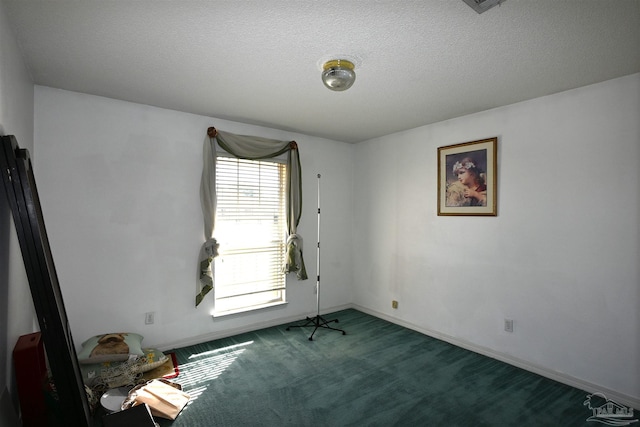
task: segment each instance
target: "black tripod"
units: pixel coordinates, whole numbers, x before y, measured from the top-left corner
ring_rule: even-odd
[[[317,235],[317,255],[316,259],[317,263],[316,298],[317,300],[317,314],[314,318],[306,317],[306,321],[304,324],[288,326],[286,329],[288,332],[291,328],[304,327],[314,327],[314,330],[308,339],[312,341],[314,335],[318,328],[323,328],[342,332],[342,336],[347,334],[344,330],[331,327],[329,324],[334,323],[338,323],[338,319],[327,320],[320,315],[320,181],[321,175],[317,174],[318,182],[318,212],[317,216],[318,220]]]

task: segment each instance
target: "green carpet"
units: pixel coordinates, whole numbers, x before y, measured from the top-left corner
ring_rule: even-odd
[[[330,319],[338,318],[340,323],[334,325],[345,330],[347,335],[321,328],[317,331],[312,342],[307,339],[313,328],[296,328],[286,331],[286,324],[175,350],[180,366],[180,375],[175,380],[194,398],[175,421],[158,420],[161,427],[240,426],[572,426],[600,425],[585,421],[592,413],[583,404],[587,393],[498,361],[460,348],[355,310],[346,310],[323,317]]]

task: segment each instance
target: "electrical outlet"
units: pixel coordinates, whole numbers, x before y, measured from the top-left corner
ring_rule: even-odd
[[[504,322],[504,330],[511,333],[514,331],[513,320],[511,319],[505,319]]]
[[[149,312],[145,313],[145,324],[149,325],[154,323],[155,312]]]
[[[394,300],[392,302],[392,307],[393,309],[397,309],[398,307],[398,301]]]

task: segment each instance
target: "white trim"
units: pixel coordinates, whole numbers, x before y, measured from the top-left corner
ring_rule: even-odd
[[[300,314],[283,317],[266,321],[261,320],[240,327],[222,330],[200,335],[186,339],[160,345],[155,347],[164,352],[170,350],[199,344],[236,335],[270,327],[283,325],[288,323],[305,320],[305,316],[312,317],[316,315],[314,312],[313,314]],[[347,304],[325,309],[321,311],[321,314],[326,314],[348,309],[354,308],[352,304]],[[279,305],[275,307],[265,308],[261,310],[278,309],[283,306]],[[244,313],[248,316],[252,313]],[[220,317],[216,319],[222,320]]]
[[[232,315],[257,311],[265,309],[288,304],[288,301],[279,301],[275,302],[271,302],[249,307],[245,307],[221,312],[216,312],[214,308],[211,313],[212,318],[219,318]],[[285,287],[279,290],[285,291]]]

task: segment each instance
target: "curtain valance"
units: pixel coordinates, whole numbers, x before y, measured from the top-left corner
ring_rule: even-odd
[[[307,276],[302,253],[302,238],[297,233],[297,227],[301,218],[302,206],[302,187],[300,159],[296,141],[282,141],[253,136],[237,135],[210,127],[207,132],[208,138],[204,143],[203,156],[203,168],[200,191],[204,225],[205,241],[201,248],[199,258],[198,291],[196,297],[196,306],[200,303],[206,294],[213,289],[213,260],[218,254],[218,243],[214,237],[216,204],[216,145],[237,158],[253,160],[272,158],[287,153],[286,209],[288,233],[286,244],[286,257],[284,265],[284,273],[296,272],[298,280],[307,280]]]

